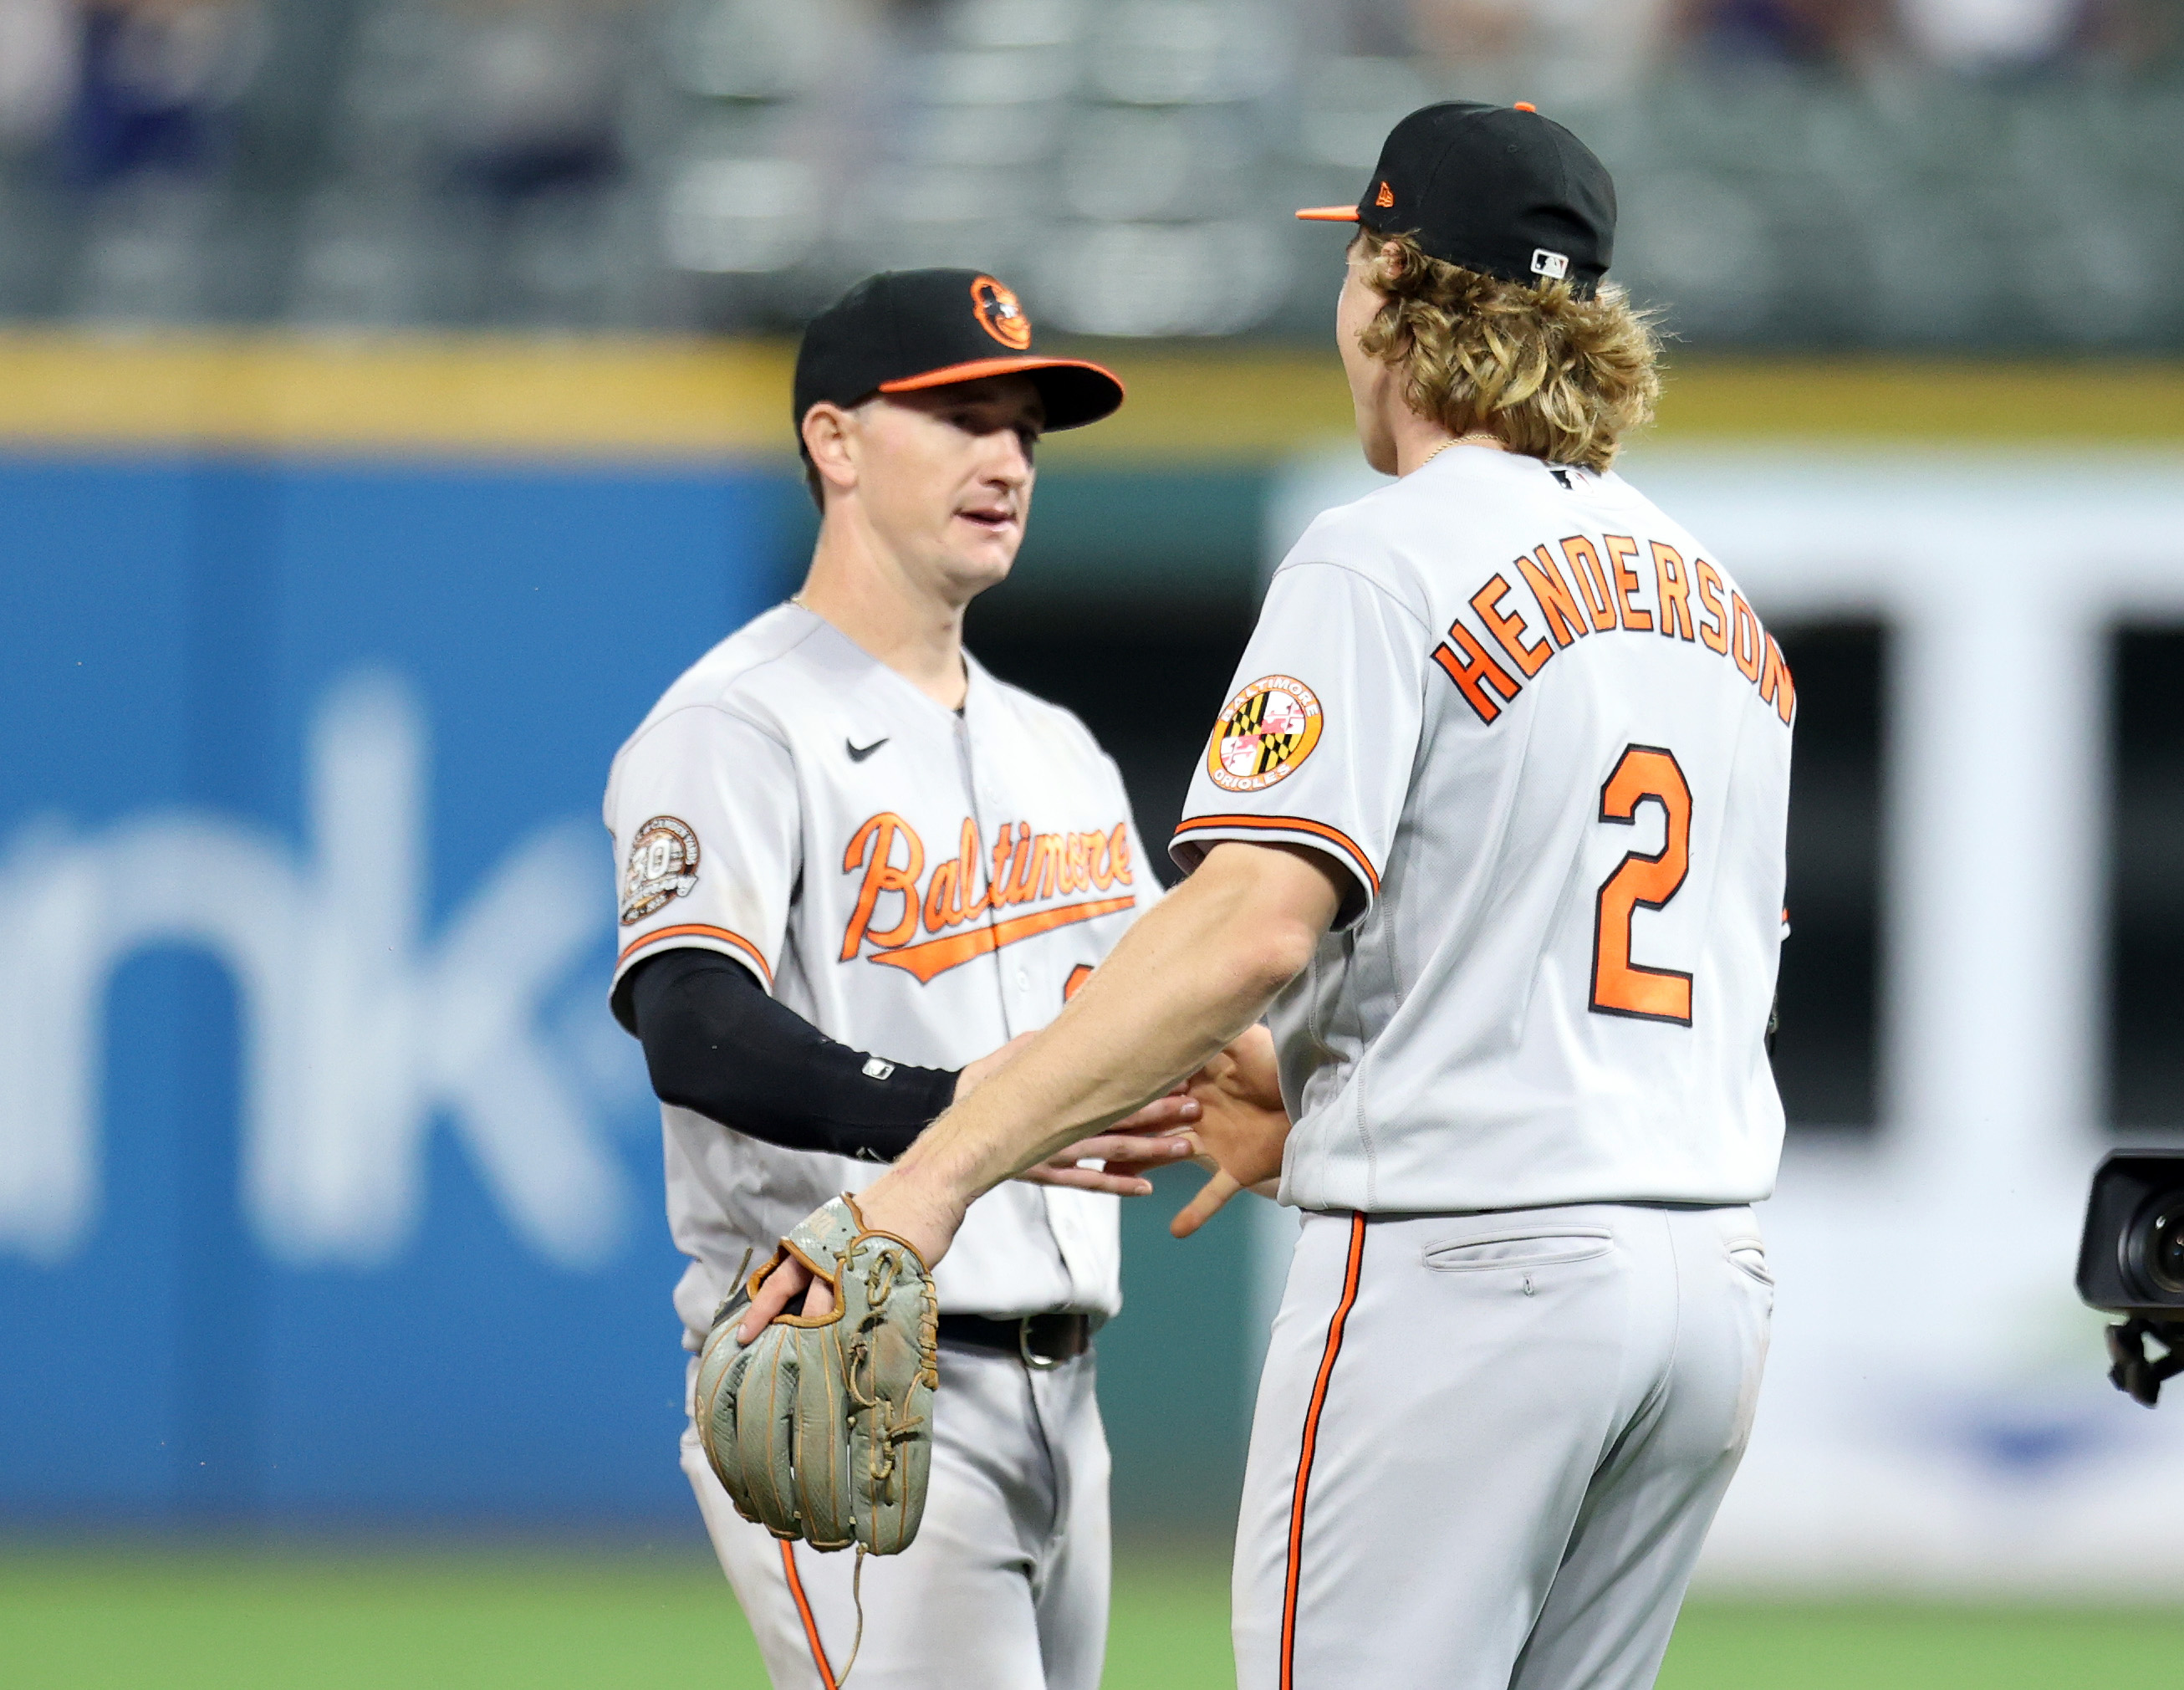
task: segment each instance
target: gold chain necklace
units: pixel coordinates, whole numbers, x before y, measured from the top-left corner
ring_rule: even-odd
[[[1442,452],[1454,446],[1468,443],[1485,444],[1506,451],[1507,447],[1497,437],[1489,432],[1474,430],[1444,441],[1431,450],[1417,467],[1422,469]]]

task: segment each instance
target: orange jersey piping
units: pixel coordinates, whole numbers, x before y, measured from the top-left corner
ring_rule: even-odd
[[[1194,831],[1234,828],[1250,830],[1298,832],[1321,838],[1339,847],[1362,873],[1376,897],[1381,886],[1379,875],[1363,851],[1348,836],[1331,826],[1310,819],[1232,814],[1223,814],[1188,818],[1177,825],[1175,839]]]
[[[1362,1276],[1362,1261],[1366,1230],[1366,1217],[1361,1213],[1353,1215],[1342,1296],[1330,1321],[1322,1360],[1304,1425],[1291,1508],[1283,1612],[1279,1690],[1293,1690],[1296,1619],[1301,1578],[1301,1551],[1309,1482],[1316,1450],[1317,1435],[1335,1361],[1341,1347],[1348,1315],[1355,1303]]]
[[[771,968],[758,946],[743,936],[724,928],[702,923],[686,923],[663,928],[632,941],[621,951],[616,960],[617,971],[637,952],[661,941],[676,938],[701,936],[722,940],[746,955],[757,966],[770,990],[773,979]]]

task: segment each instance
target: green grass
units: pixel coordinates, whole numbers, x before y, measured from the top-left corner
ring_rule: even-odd
[[[688,1557],[546,1553],[186,1552],[17,1549],[0,1553],[0,1683],[10,1690],[600,1690],[698,1683],[712,1690],[765,1690],[751,1637],[709,1563]],[[1858,1604],[1714,1604],[1687,1609],[1660,1684],[1666,1690],[2073,1690],[2071,1687],[2167,1682],[2184,1650],[2184,1611]],[[1106,1686],[1115,1690],[1193,1690],[1229,1686],[1224,1573],[1217,1558],[1139,1555],[1125,1560],[1118,1576]]]
[[[1692,1603],[1681,1618],[1659,1682],[1660,1690],[2096,1690],[2097,1687],[2153,1686],[2170,1682],[2184,1651],[2184,1611],[2171,1608],[2092,1609],[2036,1604],[1781,1604]]]

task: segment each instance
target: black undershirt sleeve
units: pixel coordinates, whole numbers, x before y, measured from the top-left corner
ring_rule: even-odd
[[[891,1163],[952,1102],[958,1073],[888,1063],[834,1040],[768,995],[744,967],[715,951],[682,946],[646,960],[632,971],[616,994],[615,1011],[643,1043],[653,1089],[660,1099],[779,1146]]]

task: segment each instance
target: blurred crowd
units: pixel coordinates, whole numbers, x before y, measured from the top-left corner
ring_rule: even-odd
[[[146,170],[217,171],[237,140],[237,104],[265,64],[275,6],[265,0],[0,0],[0,132],[14,148],[47,147],[53,165],[71,181],[94,185]],[[436,10],[432,49],[448,57],[446,108],[419,114],[459,161],[506,192],[612,169],[614,119],[633,17],[646,8],[611,0],[449,0]],[[325,46],[338,54],[354,45],[347,28],[319,31]],[[327,0],[329,14],[372,10]]]
[[[1685,338],[1735,343],[2184,343],[2184,310],[2167,282],[2184,259],[2184,0],[0,0],[0,317],[744,330],[781,326],[862,268],[941,259],[1022,267],[1033,303],[1072,328],[1140,336],[1289,331],[1317,321],[1323,282],[1283,208],[1351,195],[1392,119],[1438,96],[1534,100],[1580,127],[1624,182],[1632,235],[1621,271],[1669,304]]]
[[[1568,61],[1630,79],[1666,58],[1697,56],[1727,61],[1754,59],[1869,71],[1925,66],[1962,75],[2008,75],[2097,64],[2126,69],[2150,66],[2178,50],[2180,10],[2174,0],[1351,0],[1341,28],[1364,51],[1417,55],[1449,68],[1516,59]]]
[[[1458,79],[1488,80],[1513,66],[1564,86],[1630,85],[1670,59],[1774,62],[1870,73],[1925,66],[1972,76],[2012,76],[2097,67],[2128,74],[2174,65],[2184,47],[2184,6],[2176,0],[1351,0],[1292,8],[1301,46],[1355,56],[1406,59]],[[0,0],[0,136],[11,147],[49,145],[74,180],[97,183],[143,169],[184,170],[214,165],[231,137],[231,112],[266,55],[267,0]],[[438,23],[460,93],[437,116],[454,153],[509,192],[613,168],[614,110],[632,31],[643,29],[644,0],[441,0]],[[800,36],[812,68],[887,51],[890,33],[915,33],[922,15],[946,9],[928,0],[877,0],[869,4],[802,6],[711,8],[753,31]]]

